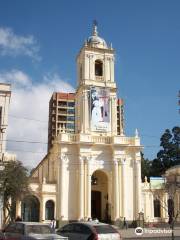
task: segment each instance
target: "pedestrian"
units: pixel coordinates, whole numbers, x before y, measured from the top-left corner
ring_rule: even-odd
[[[173,221],[173,217],[172,214],[169,214],[169,218],[168,222],[171,227]]]
[[[127,229],[128,227],[128,225],[125,217],[124,216],[123,227]]]
[[[53,230],[55,230],[56,226],[56,220],[54,219],[52,219],[50,225]]]

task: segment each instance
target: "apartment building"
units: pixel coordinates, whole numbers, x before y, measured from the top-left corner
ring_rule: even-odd
[[[49,114],[48,135],[48,148],[49,150],[52,145],[53,141],[58,134],[62,132],[74,133],[75,131],[75,95],[76,94],[72,93],[54,92],[50,100],[49,105]]]
[[[123,135],[124,133],[124,103],[123,99],[119,98],[118,100],[117,98],[117,135]]]

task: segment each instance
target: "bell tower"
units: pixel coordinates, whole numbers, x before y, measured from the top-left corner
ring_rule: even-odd
[[[104,39],[98,36],[97,25],[98,24],[94,23],[92,32],[92,36],[91,36],[86,40],[77,57],[77,83],[78,85],[76,95],[76,132],[79,133],[95,134],[116,135],[117,133],[117,125],[116,102],[117,98],[116,93],[116,85],[114,77],[114,50],[112,46],[108,46]]]

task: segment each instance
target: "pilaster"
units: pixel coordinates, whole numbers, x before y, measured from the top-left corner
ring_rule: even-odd
[[[65,193],[67,192],[66,179],[66,168],[69,161],[68,160],[67,156],[64,154],[62,154],[60,158],[60,179],[59,183],[61,184],[59,184],[60,190],[59,188],[60,196],[60,205],[59,212],[60,220],[63,220],[65,216],[65,205],[66,207],[65,200]]]
[[[87,183],[86,181],[87,187],[87,217],[90,218],[91,218],[91,166],[90,159],[89,157],[85,158],[87,159]]]
[[[83,219],[84,217],[84,157],[80,156],[79,159],[79,220]]]
[[[118,167],[118,163],[117,159],[114,159],[113,163],[114,171],[114,182],[113,180],[114,184],[114,220],[117,221],[115,220],[119,219],[119,180]]]
[[[136,159],[135,162],[135,177],[136,193],[136,216],[138,216],[138,213],[141,212],[142,208],[141,203],[141,163],[140,159]]]
[[[127,211],[126,213],[127,209],[126,198],[127,198],[127,194],[126,190],[127,192],[126,176],[126,161],[125,159],[121,159],[120,163],[121,165],[121,178],[122,186],[121,184],[122,188],[122,197],[121,195],[122,203],[122,216],[125,217],[126,217]]]

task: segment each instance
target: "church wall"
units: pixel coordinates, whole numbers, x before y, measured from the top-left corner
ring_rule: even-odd
[[[63,196],[64,194],[63,205],[63,220],[69,220],[67,219],[75,220],[77,219],[78,211],[78,175],[78,150],[77,145],[64,145],[61,147],[60,145],[60,152],[66,154],[67,158],[68,158],[68,162],[65,168],[63,180],[64,189]],[[61,175],[60,177],[60,182],[61,180]]]

